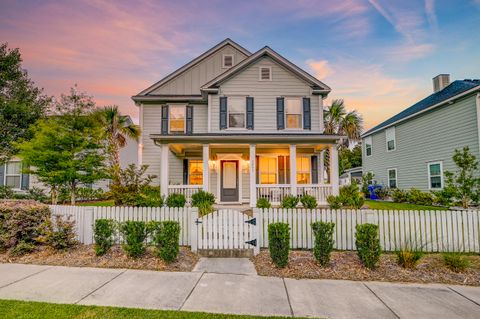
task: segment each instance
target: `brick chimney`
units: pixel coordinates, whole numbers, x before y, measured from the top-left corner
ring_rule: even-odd
[[[442,90],[444,88],[450,84],[450,75],[448,74],[440,74],[433,78],[433,85],[434,93],[435,93]]]

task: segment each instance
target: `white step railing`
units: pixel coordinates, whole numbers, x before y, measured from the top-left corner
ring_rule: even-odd
[[[256,184],[256,193],[257,191],[256,198],[258,199],[263,198],[268,199],[270,203],[276,205],[280,204],[284,197],[291,194],[291,184]]]
[[[326,205],[327,203],[327,197],[331,195],[332,195],[332,188],[330,185],[312,184],[301,184],[297,185],[297,195],[300,196],[308,194],[316,198],[318,204],[321,205]]]
[[[191,199],[192,195],[196,193],[203,188],[203,185],[169,185],[168,188],[168,193],[169,195],[175,193],[184,195],[187,201],[187,204],[190,205],[191,203]]]

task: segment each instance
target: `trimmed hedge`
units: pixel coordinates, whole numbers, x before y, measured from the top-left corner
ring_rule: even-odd
[[[267,198],[259,198],[257,201],[256,206],[257,208],[266,209],[271,208],[271,204]]]
[[[157,249],[157,255],[163,260],[169,263],[175,261],[179,253],[179,242],[180,232],[181,228],[179,223],[175,221],[161,221],[153,237],[153,242]]]
[[[298,204],[300,199],[297,197],[292,195],[288,195],[284,197],[281,202],[281,208],[285,208],[290,209],[296,208]]]
[[[318,206],[317,201],[315,197],[311,195],[305,194],[300,198],[300,202],[301,202],[304,208],[309,209],[314,209]]]
[[[103,255],[108,252],[114,243],[115,229],[115,224],[114,220],[110,219],[96,219],[94,227],[94,237],[95,245],[94,247],[96,255]]]
[[[145,253],[145,242],[148,234],[147,231],[146,223],[142,221],[127,221],[120,224],[120,231],[122,235],[124,243],[123,248],[127,255],[134,258],[139,257]]]
[[[334,243],[333,235],[335,226],[335,223],[331,222],[324,222],[320,221],[318,222],[314,222],[311,226],[315,237],[314,246],[314,255],[316,259],[322,266],[326,266],[330,261],[330,256],[333,249]]]
[[[381,249],[379,237],[379,230],[377,225],[368,223],[356,225],[356,241],[357,253],[360,259],[365,266],[370,269],[374,268],[378,262],[381,254]]]
[[[269,246],[270,256],[273,262],[280,268],[284,268],[288,264],[288,260],[290,244],[290,234],[289,225],[285,223],[273,223],[268,225],[269,242]]]
[[[61,215],[54,215],[54,221],[48,223],[48,228],[46,236],[47,242],[50,246],[57,250],[65,250],[74,246],[78,244],[76,239],[75,228],[75,222],[69,218],[64,219]]]

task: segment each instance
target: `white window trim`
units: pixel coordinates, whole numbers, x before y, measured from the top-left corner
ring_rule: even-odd
[[[387,177],[388,185],[389,189],[391,187],[390,184],[390,176],[389,172],[393,170],[394,172],[395,170],[395,188],[399,189],[398,188],[398,172],[397,168],[387,168]]]
[[[21,161],[17,160],[14,160],[6,162],[3,169],[4,169],[4,178],[3,185],[7,186],[6,179],[7,181],[7,176],[9,177],[14,176],[18,176],[20,177],[20,181],[19,188],[12,188],[12,190],[16,191],[20,191],[22,186],[22,172]],[[20,173],[18,174],[7,174],[7,165],[10,163],[20,163]]]
[[[443,161],[434,161],[430,162],[427,162],[427,166],[428,184],[428,189],[431,190],[439,190],[443,189],[444,185]],[[439,188],[432,188],[431,185],[431,177],[432,177],[430,173],[430,165],[440,164],[440,171],[441,187]]]
[[[270,66],[260,66],[259,69],[259,81],[272,81],[272,67]],[[262,79],[262,69],[269,69],[269,79]]]
[[[234,65],[234,55],[232,54],[223,54],[222,57],[222,67],[223,69],[227,69],[233,67]],[[232,58],[232,65],[230,66],[226,66],[225,63],[225,57],[226,57],[229,56]]]
[[[285,102],[284,109],[284,120],[285,126],[284,130],[298,131],[302,131],[304,130],[303,125],[303,119],[304,115],[303,112],[302,97],[284,97]],[[287,125],[287,100],[299,100],[300,102],[300,116],[301,114],[300,127],[298,128],[288,128]]]
[[[182,104],[183,105],[176,104],[172,104],[174,105],[169,105],[168,110],[168,130],[169,134],[180,134],[183,132],[179,131],[173,131],[172,133],[170,125],[171,123],[171,108],[174,107],[183,107],[184,111],[184,128],[183,133],[187,132],[186,131],[186,105]]]
[[[229,119],[230,111],[230,107],[227,106],[227,130],[246,130],[246,120],[247,122],[246,113],[246,96],[233,96],[228,97],[228,99],[230,104],[231,100],[243,100],[244,106],[243,110],[244,118],[244,126],[242,127],[230,127]],[[239,113],[233,113],[236,114],[241,114]]]
[[[372,156],[373,154],[373,142],[371,137],[370,136],[365,138],[365,156],[368,157]],[[371,153],[372,154],[368,155],[367,150],[367,145],[370,145]]]
[[[386,149],[387,152],[391,152],[396,150],[396,133],[395,126],[388,128],[385,131]],[[393,140],[394,145],[393,149],[389,150],[388,147],[388,142],[391,140]],[[391,139],[389,140],[388,132],[393,132],[393,139]]]

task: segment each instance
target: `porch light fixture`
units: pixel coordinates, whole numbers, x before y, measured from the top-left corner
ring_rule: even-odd
[[[214,160],[209,160],[209,166],[210,170],[216,171],[216,161]]]
[[[243,167],[243,173],[245,174],[249,172],[250,165],[250,161],[248,160],[242,160],[243,162],[242,169]]]

